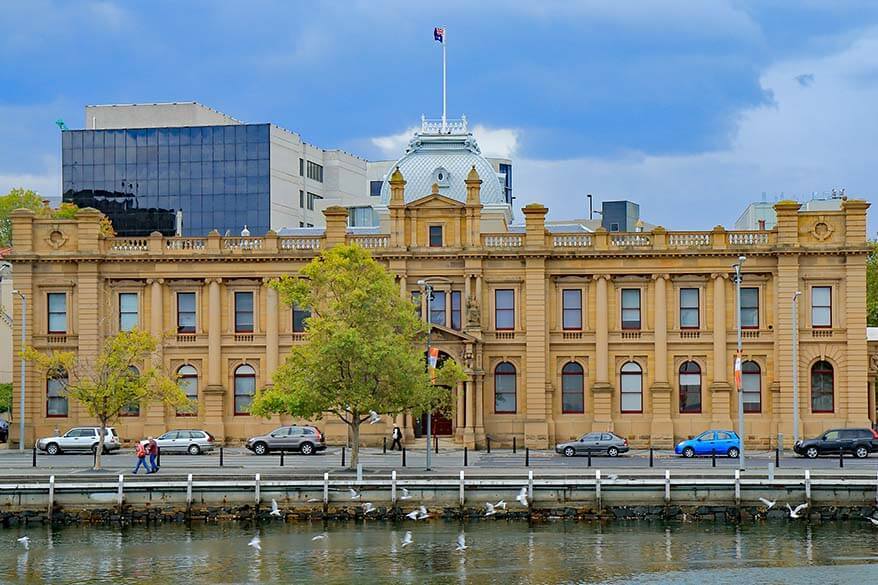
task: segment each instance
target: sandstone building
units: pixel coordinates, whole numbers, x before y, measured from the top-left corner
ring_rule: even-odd
[[[810,435],[832,426],[865,426],[876,420],[875,394],[869,383],[865,309],[866,202],[846,199],[838,210],[806,212],[795,202],[776,203],[777,227],[760,231],[668,231],[661,227],[642,232],[562,231],[545,223],[546,208],[536,203],[524,207],[524,228],[513,226],[500,189],[485,190],[480,169],[491,170],[465,137],[420,136],[382,189],[381,226],[367,231],[348,228],[346,209],[325,209],[326,231],[290,236],[223,237],[216,231],[205,237],[103,238],[99,233],[99,213],[83,209],[75,220],[45,220],[19,209],[13,215],[15,285],[27,297],[27,342],[40,350],[65,349],[93,355],[105,337],[127,327],[141,326],[162,339],[162,360],[198,404],[197,413],[180,412],[154,404],[135,405],[117,426],[125,440],[176,428],[203,428],[230,443],[287,421],[284,416],[265,421],[246,413],[251,397],[271,383],[271,375],[293,344],[304,343],[306,312],[282,305],[269,281],[295,271],[323,250],[346,241],[368,248],[398,280],[401,295],[419,302],[422,315],[433,322],[433,343],[463,366],[470,378],[454,390],[457,408],[449,421],[437,416],[433,427],[472,447],[490,438],[541,447],[594,430],[611,429],[638,445],[664,447],[708,428],[737,429],[737,398],[733,373],[736,338],[734,264],[744,255],[741,303],[746,442],[754,446],[772,446],[778,433],[793,435],[793,366],[798,367],[801,434]],[[27,368],[26,440],[90,421],[81,407],[57,393],[57,383]],[[798,305],[798,364],[793,364],[793,298],[801,290]],[[320,423],[332,440],[343,440],[345,427],[327,420]],[[427,279],[436,293],[428,310],[417,281]],[[399,417],[409,436],[419,426],[409,417]],[[371,440],[388,431],[375,424]]]

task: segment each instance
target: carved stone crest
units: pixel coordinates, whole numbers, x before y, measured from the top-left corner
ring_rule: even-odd
[[[824,241],[831,237],[834,230],[831,224],[830,224],[825,221],[823,216],[820,216],[812,227],[811,234],[817,241]]]
[[[68,238],[56,225],[45,239],[46,243],[54,249],[59,249],[64,246],[68,242]]]

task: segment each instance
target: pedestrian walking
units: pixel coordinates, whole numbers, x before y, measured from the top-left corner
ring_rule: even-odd
[[[148,447],[149,461],[151,469],[148,473],[154,473],[158,472],[159,468],[157,460],[159,449],[158,445],[154,438],[151,435],[148,439]]]
[[[402,451],[401,440],[402,434],[400,428],[395,424],[391,433],[392,441],[391,450],[397,450]]]
[[[137,459],[137,463],[135,468],[132,474],[137,474],[141,466],[145,469],[148,474],[150,472],[150,468],[146,460],[147,451],[142,441],[138,441],[135,446],[135,452]]]

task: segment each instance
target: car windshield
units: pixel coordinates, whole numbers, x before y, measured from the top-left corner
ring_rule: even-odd
[[[711,440],[713,437],[713,433],[712,431],[708,431],[703,433],[696,437],[696,440],[702,441]]]

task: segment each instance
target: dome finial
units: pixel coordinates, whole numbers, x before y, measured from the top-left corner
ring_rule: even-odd
[[[467,181],[471,181],[480,180],[480,177],[474,165],[473,164],[466,178]]]

